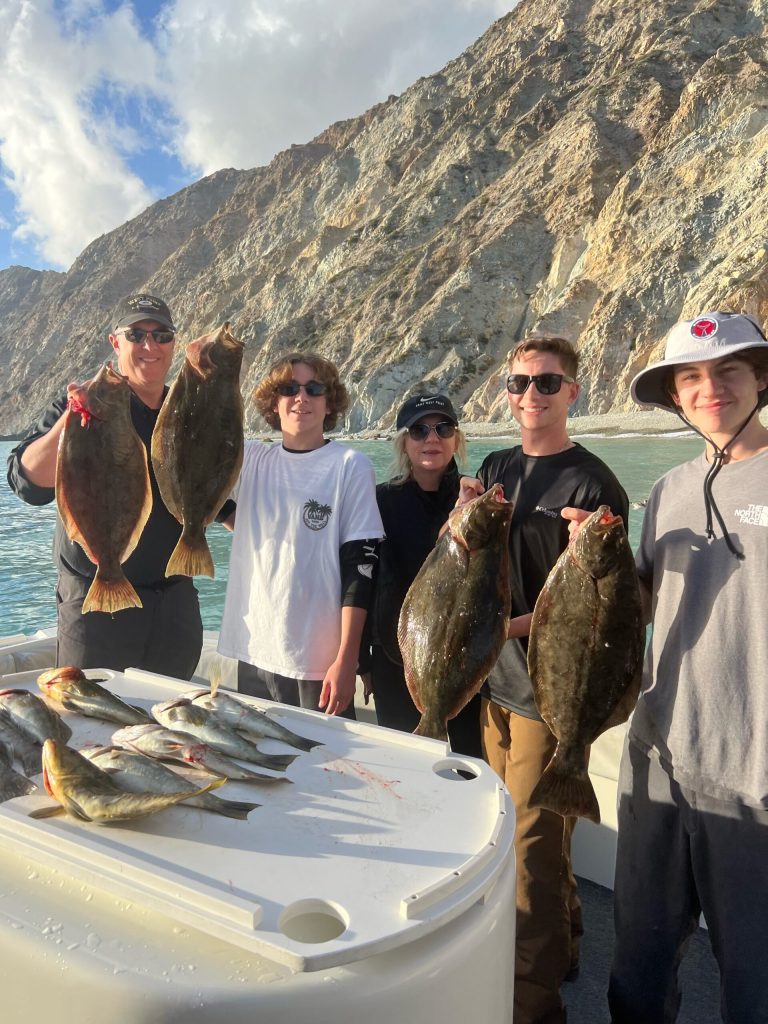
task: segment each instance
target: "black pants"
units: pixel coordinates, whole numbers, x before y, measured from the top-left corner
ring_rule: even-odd
[[[413,702],[405,680],[403,667],[391,661],[380,646],[374,645],[372,649],[371,668],[373,688],[378,724],[405,732],[413,732],[421,718]],[[478,693],[458,714],[448,722],[448,731],[451,749],[454,753],[459,753],[478,758],[483,758],[480,728],[480,715],[481,699]]]
[[[126,667],[135,667],[181,679],[190,679],[200,658],[203,631],[197,592],[191,579],[186,577],[154,588],[135,587],[144,607],[125,609],[116,613],[94,612],[82,613],[82,604],[90,585],[89,580],[61,571],[57,588],[57,665],[85,668],[107,668],[122,672]]]

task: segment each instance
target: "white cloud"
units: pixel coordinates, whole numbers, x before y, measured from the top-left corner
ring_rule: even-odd
[[[335,121],[361,113],[393,92],[400,92],[420,76],[435,71],[469,45],[493,20],[514,5],[496,0],[238,0],[174,0],[163,11],[160,44],[168,56],[166,86],[181,125],[178,148],[182,161],[207,173],[223,166],[248,167],[268,162],[276,152],[295,142],[305,142]]]
[[[154,50],[139,38],[130,11],[122,8],[108,18],[99,13],[100,4],[82,2],[70,5],[66,22],[56,18],[49,0],[5,0],[0,15],[0,154],[4,183],[16,197],[16,239],[35,242],[43,259],[64,268],[93,238],[125,221],[146,206],[153,196],[141,179],[127,168],[121,153],[122,144],[130,141],[130,135],[121,135],[112,116],[96,112],[93,105],[97,89],[109,79],[115,102],[122,91],[141,91],[154,81]]]
[[[128,0],[116,8],[106,0],[0,0],[0,171],[16,202],[15,238],[35,244],[43,260],[64,268],[93,238],[132,217],[156,197],[178,186],[156,180],[151,151],[166,147],[189,171],[208,173],[226,166],[247,167],[268,162],[277,151],[313,137],[333,122],[355,115],[437,69],[464,49],[515,2],[499,0]],[[154,23],[146,14],[160,10]],[[145,151],[145,160],[129,160]]]

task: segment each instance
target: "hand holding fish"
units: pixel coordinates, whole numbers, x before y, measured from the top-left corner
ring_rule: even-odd
[[[480,481],[477,478],[461,476],[460,481],[460,489],[458,498],[455,507],[460,507],[466,504],[483,493],[485,489]]]
[[[588,510],[567,506],[562,508],[560,513],[561,517],[569,521],[569,543],[573,541],[579,530],[584,522],[591,514]]]

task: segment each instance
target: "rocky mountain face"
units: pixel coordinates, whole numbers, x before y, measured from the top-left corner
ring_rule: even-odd
[[[582,390],[576,413],[599,413],[629,408],[628,383],[635,372],[658,355],[664,334],[675,320],[715,307],[768,314],[768,0],[558,0],[523,0],[458,59],[357,118],[333,125],[311,142],[281,153],[265,169],[221,171],[170,197],[89,246],[65,275],[14,268],[0,272],[0,433],[18,432],[67,381],[85,378],[105,357],[109,310],[120,296],[139,288],[165,296],[188,339],[229,319],[247,347],[246,397],[271,360],[290,349],[316,349],[338,363],[353,399],[347,429],[388,428],[404,395],[417,388],[446,391],[471,421],[507,416],[499,375],[508,349],[528,332],[559,333],[577,342],[582,358]]]

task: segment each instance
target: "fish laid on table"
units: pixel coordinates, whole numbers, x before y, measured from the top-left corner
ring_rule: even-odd
[[[240,733],[256,741],[260,739],[277,739],[304,752],[322,744],[318,741],[308,739],[277,723],[263,711],[244,702],[232,695],[220,690],[215,694],[208,690],[197,690],[183,695],[196,706],[202,707]]]
[[[145,447],[133,426],[130,409],[130,390],[127,380],[106,364],[84,388],[82,404],[71,404],[60,440],[57,459],[55,492],[58,508],[69,538],[80,545],[98,570],[83,603],[83,612],[99,611],[113,613],[129,607],[141,607],[141,600],[121,568],[136,546],[151,511],[152,495]]]
[[[398,640],[403,659],[406,681],[412,698],[422,717],[414,733],[447,741],[447,724],[477,693],[497,659],[505,641],[510,611],[510,596],[508,539],[514,504],[504,500],[502,485],[495,484],[479,497],[450,513],[448,529],[428,556],[406,594],[399,618]]]
[[[214,576],[214,566],[204,530],[212,522],[227,498],[240,472],[244,452],[243,409],[239,380],[244,345],[230,334],[228,321],[216,332],[191,342],[187,347],[184,362],[163,404],[153,431],[151,450],[153,468],[164,504],[183,526],[182,534],[168,562],[166,576],[178,574]]]
[[[528,665],[538,710],[558,742],[553,756],[531,796],[531,803],[567,815],[584,816],[598,823],[600,818],[598,802],[587,771],[587,748],[603,731],[628,719],[638,697],[645,638],[638,581],[634,560],[622,519],[604,505],[589,516],[551,571],[534,607],[528,646]]]
[[[234,781],[275,783],[284,781],[291,782],[285,775],[273,775],[244,768],[235,761],[216,751],[205,743],[200,743],[193,736],[167,729],[160,725],[139,725],[124,728],[113,733],[112,742],[117,745],[162,760],[170,760],[221,776]]]
[[[157,722],[171,730],[177,730],[191,735],[227,756],[275,770],[280,771],[288,767],[298,755],[292,754],[271,754],[260,752],[255,744],[230,727],[226,723],[204,708],[195,705],[187,698],[176,698],[153,705],[152,713]]]
[[[183,793],[198,793],[198,787],[157,760],[140,753],[113,746],[86,748],[80,751],[92,763],[109,774],[117,786],[130,792]],[[184,804],[236,819],[246,820],[249,812],[259,807],[258,803],[227,800],[210,793],[188,797]]]
[[[0,740],[0,803],[15,797],[26,795],[36,790],[36,785],[24,776],[18,773],[12,768],[13,758],[13,751],[4,741]]]
[[[152,721],[150,714],[144,709],[128,704],[105,688],[99,685],[99,681],[87,678],[81,669],[74,667],[63,667],[48,670],[38,677],[37,685],[43,693],[61,704],[65,709],[77,712],[85,716],[127,725],[148,723]]]
[[[129,793],[117,786],[107,774],[78,752],[53,740],[45,740],[42,757],[44,785],[47,793],[62,805],[65,811],[80,820],[104,823],[127,820],[151,814],[187,800],[190,795],[201,795],[224,784],[225,779],[215,779],[207,785],[190,793],[186,792],[160,794],[151,792]]]
[[[38,744],[42,744],[46,739],[50,738],[66,743],[71,736],[71,730],[56,712],[50,708],[41,698],[27,690],[13,688],[0,690],[0,708],[4,709],[18,728]]]
[[[33,775],[41,772],[41,760],[42,744],[33,739],[19,728],[8,713],[5,708],[0,707],[0,742],[4,743],[12,752],[14,757],[21,765],[25,774]]]

